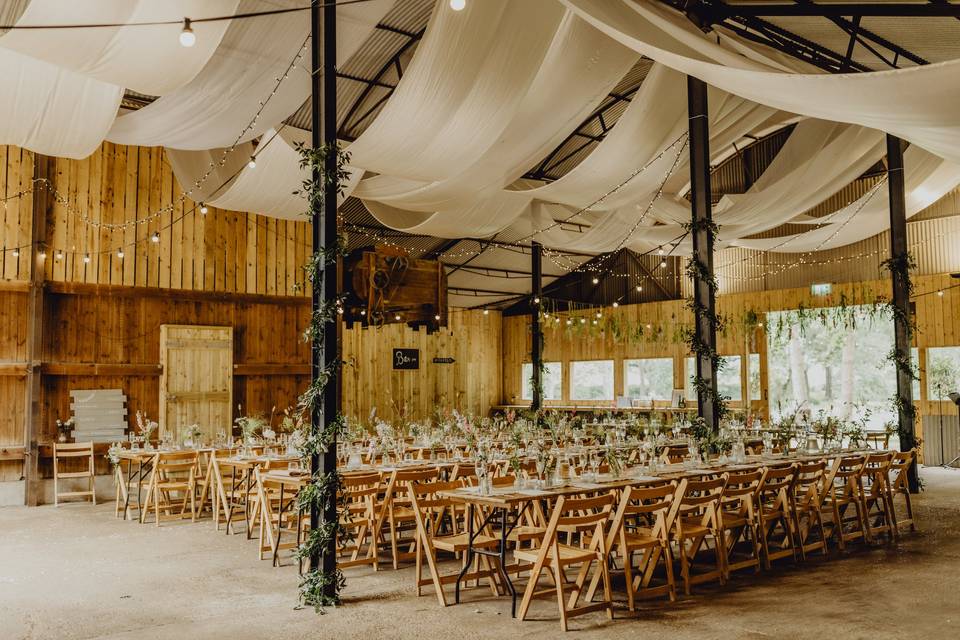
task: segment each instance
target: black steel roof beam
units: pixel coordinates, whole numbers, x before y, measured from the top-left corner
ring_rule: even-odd
[[[858,16],[889,17],[960,17],[960,4],[942,3],[931,4],[905,3],[832,3],[818,4],[813,2],[801,4],[759,3],[748,3],[710,2],[712,10],[731,16],[735,15],[759,17],[833,17]]]
[[[624,93],[614,92],[608,93],[608,98],[589,116],[531,171],[523,176],[528,179],[545,180],[551,179],[550,172],[587,147],[590,142],[579,145],[571,152],[565,153],[561,159],[556,160],[557,154],[572,140],[576,137],[588,138],[592,142],[601,142],[610,129],[607,125],[604,115],[619,102],[630,102],[639,87],[635,87]],[[592,134],[586,133],[594,121],[598,122],[603,133],[599,136]]]
[[[355,139],[348,133],[351,128],[356,126],[372,114],[392,93],[394,89],[388,89],[386,96],[377,101],[375,105],[364,113],[363,117],[354,124],[350,121],[364,103],[376,85],[368,84],[347,112],[338,135],[347,140]],[[374,76],[374,82],[381,82],[385,74],[396,64],[399,70],[399,59],[422,38],[425,28],[415,33],[403,33],[408,39],[380,68]],[[398,75],[398,83],[401,76]],[[397,32],[400,30],[392,30]]]
[[[869,67],[851,60],[848,64],[842,55],[761,19],[750,17],[732,17],[724,20],[718,24],[749,40],[772,47],[831,73],[839,73],[846,70],[871,71]]]
[[[918,65],[930,64],[927,60],[861,26],[862,14],[855,14],[851,20],[841,16],[824,16],[851,36],[852,42],[857,42],[890,67],[897,68],[897,59],[902,56]],[[892,60],[873,47],[871,43],[877,44],[895,55]],[[806,5],[815,4],[810,0],[793,0],[799,4]],[[852,46],[848,46],[846,60],[852,60]]]

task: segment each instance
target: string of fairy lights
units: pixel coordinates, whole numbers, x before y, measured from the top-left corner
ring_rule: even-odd
[[[204,201],[196,202],[191,208],[184,208],[181,214],[142,238],[136,238],[136,227],[147,225],[165,215],[174,213],[198,190],[206,183],[218,168],[225,166],[228,158],[238,147],[245,136],[256,127],[270,100],[277,95],[283,83],[298,66],[306,53],[310,38],[306,36],[297,52],[280,75],[274,77],[274,84],[268,95],[258,102],[259,107],[231,144],[221,151],[219,158],[212,160],[204,172],[194,183],[192,187],[180,193],[172,202],[135,219],[118,222],[107,222],[91,218],[77,208],[45,178],[32,179],[30,188],[21,190],[0,200],[5,211],[8,207],[8,201],[25,197],[35,192],[38,188],[46,190],[54,200],[82,223],[93,228],[112,232],[133,229],[135,237],[132,241],[96,251],[56,248],[54,254],[56,260],[63,260],[68,254],[81,255],[84,263],[91,263],[93,255],[105,255],[114,254],[119,261],[125,259],[125,251],[148,241],[155,244],[161,241],[160,233],[197,211],[204,215],[210,210]],[[19,257],[21,251],[32,248],[33,242],[10,247],[3,246],[2,251],[4,256],[8,250],[14,257]],[[211,192],[215,193],[239,174],[242,167]],[[256,150],[245,165],[249,169],[256,169]],[[35,248],[40,258],[46,258],[47,246],[43,244]]]

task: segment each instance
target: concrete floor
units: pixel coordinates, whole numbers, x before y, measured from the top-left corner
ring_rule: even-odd
[[[555,600],[545,600],[533,605],[534,621],[512,621],[507,598],[492,599],[488,590],[469,590],[466,603],[441,610],[432,594],[416,599],[412,588],[413,568],[375,573],[365,568],[348,570],[347,604],[322,616],[295,608],[297,574],[292,567],[277,569],[255,559],[255,543],[240,535],[216,534],[208,522],[142,526],[113,519],[113,505],[0,509],[0,639],[69,639],[320,638],[551,638],[560,636]],[[776,638],[782,640],[806,638],[958,638],[960,629],[960,471],[924,469],[925,491],[915,501],[921,533],[905,538],[898,547],[881,545],[796,566],[784,565],[767,574],[738,576],[725,588],[707,588],[675,604],[648,601],[635,617],[620,608],[613,623],[599,613],[572,620],[570,638]]]

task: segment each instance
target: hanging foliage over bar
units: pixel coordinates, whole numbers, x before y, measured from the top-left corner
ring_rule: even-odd
[[[298,495],[297,509],[308,512],[315,507],[322,515],[326,504],[336,500],[338,517],[332,521],[322,521],[318,527],[312,529],[296,551],[296,558],[303,560],[326,553],[328,549],[335,548],[337,540],[348,540],[350,533],[346,525],[350,517],[339,471],[335,468],[325,473],[317,471]],[[297,194],[305,197],[309,205],[308,216],[319,210],[323,216],[324,189],[331,188],[340,193],[348,177],[349,154],[334,146],[309,147],[297,144],[301,169],[311,169]],[[299,590],[300,603],[322,612],[324,607],[338,605],[346,579],[338,567],[331,574],[319,569],[311,569],[302,575]],[[326,325],[337,318],[344,300],[339,294],[332,300],[321,301],[315,308],[303,336],[316,354],[326,346],[333,348],[337,346],[327,344]],[[311,457],[325,453],[346,430],[346,419],[341,415],[327,417],[321,430],[312,429],[305,435],[299,453],[308,464]],[[325,271],[346,254],[346,241],[338,232],[335,245],[313,252],[304,268],[307,280],[314,287],[322,286]],[[322,410],[324,391],[332,382],[341,363],[335,363],[323,369],[300,396],[298,408],[307,418]],[[326,158],[335,154],[337,171],[330,175],[324,172]],[[316,175],[320,176],[319,181],[312,179]]]

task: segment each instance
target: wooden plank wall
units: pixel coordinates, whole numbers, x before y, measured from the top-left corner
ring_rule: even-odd
[[[81,160],[56,158],[56,203],[48,228],[47,280],[275,295],[305,295],[296,285],[303,284],[302,268],[309,253],[309,224],[304,221],[288,221],[252,214],[224,211],[211,206],[205,215],[183,194],[161,147],[130,147],[105,143],[89,157]],[[32,189],[33,153],[14,147],[0,145],[0,195],[7,196]],[[8,200],[0,230],[0,245],[7,249],[29,243],[32,194]],[[28,259],[25,251],[17,258],[4,251],[3,278],[22,279]],[[155,231],[161,235],[158,244],[150,240]],[[135,225],[110,227],[134,221]],[[117,256],[122,247],[124,258]]]
[[[365,421],[375,406],[378,415],[389,421],[404,412],[413,419],[431,417],[437,407],[452,407],[484,416],[501,398],[501,315],[497,312],[465,311],[451,310],[447,326],[432,334],[399,324],[363,329],[359,325],[344,331],[343,346],[344,371],[343,386],[344,412]],[[420,369],[407,371],[394,371],[392,367],[392,348],[416,348],[420,350]],[[434,358],[452,357],[456,361],[451,364],[432,363]]]

